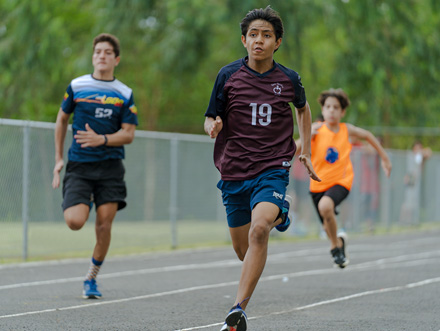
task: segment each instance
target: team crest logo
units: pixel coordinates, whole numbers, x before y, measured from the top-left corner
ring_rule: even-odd
[[[339,154],[336,148],[332,147],[329,147],[327,150],[325,159],[326,159],[327,162],[331,164],[335,163],[339,158]]]
[[[283,89],[283,85],[279,83],[275,83],[270,85],[273,87],[273,91],[275,95],[281,95],[282,89]]]

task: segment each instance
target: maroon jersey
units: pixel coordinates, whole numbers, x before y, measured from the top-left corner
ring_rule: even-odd
[[[247,67],[247,57],[236,61],[222,68],[217,77],[205,116],[215,118],[219,115],[223,121],[223,127],[216,139],[214,150],[214,162],[221,175],[222,180],[245,180],[254,178],[268,169],[289,169],[291,161],[296,151],[296,146],[293,139],[293,116],[289,101],[297,108],[305,107],[306,101],[305,92],[299,75],[294,71],[274,62],[273,68],[267,72],[261,74]]]

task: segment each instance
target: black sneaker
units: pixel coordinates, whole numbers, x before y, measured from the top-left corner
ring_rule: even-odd
[[[342,253],[341,249],[338,247],[335,248],[330,251],[330,252],[333,258],[334,263],[341,268],[344,268],[345,266],[345,257]]]
[[[338,238],[340,238],[342,242],[342,247],[337,247],[333,248],[330,252],[331,253],[333,258],[333,262],[340,268],[342,269],[346,267],[348,263],[348,260],[345,255],[345,240],[346,236],[345,233],[340,233],[342,234],[338,234]]]
[[[340,249],[343,256],[345,260],[344,267],[348,265],[349,263],[348,254],[346,254],[346,250],[345,249],[347,241],[347,234],[344,232],[339,232],[338,234],[338,238],[340,238],[342,242],[342,246]]]

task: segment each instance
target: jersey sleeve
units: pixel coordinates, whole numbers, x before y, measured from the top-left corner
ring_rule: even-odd
[[[131,124],[138,125],[138,119],[137,115],[138,111],[136,105],[135,106],[133,94],[131,94],[126,106],[124,104],[124,109],[122,115],[122,123],[126,123]]]
[[[301,82],[301,77],[297,74],[296,76],[295,74],[295,79],[291,80],[293,81],[294,90],[295,94],[293,102],[294,106],[299,109],[304,107],[305,106],[307,101],[306,98],[305,90]]]
[[[222,116],[226,107],[226,97],[224,94],[224,87],[226,83],[228,76],[222,68],[217,76],[211,95],[208,107],[205,113],[205,117],[209,117],[216,118],[216,116]]]
[[[73,90],[71,84],[69,84],[64,95],[63,100],[61,104],[61,108],[65,113],[70,114],[74,111],[75,104],[74,99]]]

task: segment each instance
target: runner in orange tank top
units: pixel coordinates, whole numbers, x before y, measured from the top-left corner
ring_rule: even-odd
[[[339,123],[335,128],[337,132],[334,131],[326,125],[322,125],[317,129],[317,133],[312,139],[312,164],[316,172],[320,174],[321,182],[310,182],[310,191],[318,193],[323,192],[336,185],[340,185],[350,191],[354,176],[352,164],[350,159],[351,145],[347,125],[344,123]]]
[[[321,93],[318,100],[321,106],[323,121],[312,123],[311,161],[316,174],[321,178],[322,182],[310,181],[310,188],[311,195],[324,229],[331,243],[330,251],[335,264],[343,269],[349,262],[345,252],[346,240],[346,234],[337,232],[336,208],[348,195],[352,185],[354,174],[350,158],[351,146],[350,139],[355,138],[365,140],[377,151],[382,160],[381,164],[385,174],[389,177],[392,166],[390,159],[380,143],[371,132],[348,123],[340,123],[346,113],[346,109],[350,105],[350,101],[346,93],[341,89],[331,89]]]

